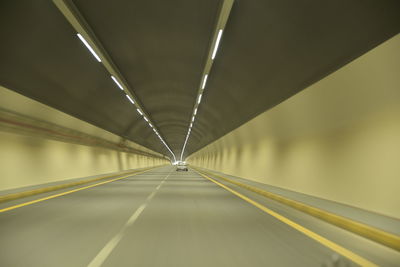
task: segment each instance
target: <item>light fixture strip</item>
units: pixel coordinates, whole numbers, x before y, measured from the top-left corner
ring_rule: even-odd
[[[118,81],[112,74],[111,77],[113,81],[114,81],[121,90],[125,90],[124,89],[120,83]]]
[[[203,91],[204,89],[207,81],[208,75],[207,73],[204,77],[202,87]]]
[[[128,95],[126,95],[126,96],[132,104],[136,104],[135,103],[132,98]]]
[[[133,103],[134,103],[139,110],[143,110],[138,104],[135,96],[132,92],[133,92],[125,82],[117,67],[113,62],[111,58],[108,54],[87,23],[82,15],[72,1],[58,0],[52,0],[55,5],[64,16],[67,21],[69,22],[76,31],[78,37],[96,59],[98,62],[102,62],[103,65],[112,76],[112,78],[119,88],[124,91],[128,99]],[[172,154],[175,160],[175,155],[164,141],[162,140],[168,151]],[[86,39],[83,37],[84,35]]]
[[[222,36],[223,31],[221,28],[218,32],[217,40],[216,41],[212,55],[211,59],[214,60],[215,57],[219,46],[220,41]]]
[[[183,160],[183,156],[193,125],[198,109],[199,105],[201,102],[203,92],[205,88],[208,77],[219,47],[221,42],[222,35],[233,4],[234,0],[223,0],[223,2],[218,18],[217,26],[214,35],[213,43],[214,45],[210,50],[208,55],[208,59],[204,68],[203,75],[203,79],[200,83],[200,86],[198,90],[197,98],[197,102],[193,108],[193,116],[191,119],[186,138],[183,145],[180,157],[181,162]]]
[[[86,47],[92,54],[96,59],[98,62],[102,62],[101,61],[100,57],[97,54],[89,44],[83,36],[79,33],[77,33],[78,38],[79,38]]]

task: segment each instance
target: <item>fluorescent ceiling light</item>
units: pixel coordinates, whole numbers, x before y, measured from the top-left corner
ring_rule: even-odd
[[[87,48],[97,60],[99,62],[101,62],[101,59],[100,58],[92,48],[89,44],[83,37],[81,34],[77,33],[78,38],[82,41]]]
[[[198,114],[197,113],[198,108],[196,108],[194,112],[194,115]]]
[[[149,125],[152,129],[153,127],[153,126],[150,122]]]
[[[202,96],[202,94],[200,94],[198,100],[198,104],[200,104]]]
[[[207,73],[204,77],[202,87],[202,89],[204,89],[207,81],[208,75]]]
[[[140,115],[144,115],[143,114],[140,109],[137,109],[137,111]]]
[[[217,39],[215,45],[212,55],[212,59],[213,61],[216,55],[217,50],[220,42],[220,38],[221,40],[223,30],[221,28],[218,33]]]
[[[134,102],[129,95],[126,95],[126,96],[133,105],[134,103]]]
[[[193,116],[192,119],[193,122],[195,120],[195,116]]]
[[[113,80],[118,86],[122,91],[123,89],[123,87],[121,85],[114,76],[111,75],[111,77]]]
[[[148,121],[147,117],[144,117],[145,121],[148,122]]]

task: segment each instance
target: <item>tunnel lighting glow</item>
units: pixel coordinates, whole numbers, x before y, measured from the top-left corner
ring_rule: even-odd
[[[202,89],[204,89],[207,81],[208,75],[207,73],[204,77],[202,87]]]
[[[166,143],[158,133],[155,129],[154,127],[153,130],[154,132],[155,130],[155,134],[156,133],[158,137],[170,153],[172,154],[174,161],[176,161],[176,159],[175,155]]]
[[[115,77],[111,75],[111,77],[113,80],[122,91],[123,89],[123,88],[116,78]]]
[[[182,162],[186,146],[188,142],[195,119],[195,117],[197,114],[199,106],[202,100],[202,95],[207,84],[208,77],[211,72],[212,66],[222,40],[222,37],[227,18],[228,18],[234,0],[228,1],[224,1],[223,0],[224,4],[219,14],[217,28],[214,28],[213,37],[213,42],[209,49],[208,54],[210,56],[207,60],[206,64],[203,71],[203,76],[201,76],[200,86],[198,95],[196,100],[197,100],[193,108],[193,113],[190,121],[190,125],[188,128],[187,134],[185,139],[183,145],[180,155],[180,159]]]
[[[143,115],[145,120],[153,130],[164,145],[171,154],[172,154],[174,161],[176,161],[176,159],[175,155],[160,135],[146,116],[144,116],[143,112],[138,108],[137,107],[137,111],[142,117]],[[101,62],[101,60],[94,50],[89,44],[83,37],[81,34],[77,33],[78,38],[79,38],[86,47],[92,54],[97,60],[99,62]],[[121,84],[117,79],[117,78],[112,75],[111,76],[112,80],[114,81],[121,90],[125,90]],[[126,96],[131,103],[135,104],[134,100],[127,94],[126,95]]]
[[[92,48],[89,44],[84,38],[81,34],[77,33],[78,38],[82,41],[87,48],[92,54],[96,59],[99,62],[101,62],[101,59],[100,58]]]
[[[126,95],[126,96],[133,105],[134,103],[134,102],[129,95]]]
[[[182,149],[182,151],[180,157],[181,162],[183,159],[183,154],[185,150],[186,145],[189,137],[189,134],[188,134],[185,140],[184,145]]]
[[[215,57],[217,52],[218,48],[222,35],[223,30],[221,28],[218,33],[217,39],[216,41],[212,55],[212,59],[213,61]]]

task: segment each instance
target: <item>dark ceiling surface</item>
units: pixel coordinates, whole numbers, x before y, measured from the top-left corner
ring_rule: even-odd
[[[343,0],[339,1],[299,0],[235,0],[207,85],[186,150],[185,155],[189,155],[336,70],[396,34],[400,31],[400,2],[380,0]],[[96,1],[74,0],[73,2],[86,20],[142,104],[159,131],[176,155],[180,155],[215,27],[221,2],[214,0],[178,0],[170,1],[154,0],[138,1],[134,0]],[[76,36],[76,32],[50,0],[1,0],[0,5],[0,84],[6,87],[166,155],[170,156],[162,144],[113,82],[105,68],[92,57]]]

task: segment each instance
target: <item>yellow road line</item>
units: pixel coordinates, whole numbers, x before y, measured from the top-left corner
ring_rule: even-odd
[[[128,177],[137,175],[151,170],[151,169],[140,172],[138,172],[124,176],[117,178],[105,181],[91,185],[79,188],[64,192],[49,196],[30,201],[15,205],[6,208],[0,209],[0,213],[29,205],[43,201],[66,195],[69,194],[97,186],[115,181],[123,179]]]
[[[0,203],[6,202],[17,199],[35,195],[49,192],[67,188],[70,187],[86,184],[101,180],[105,180],[106,179],[123,175],[132,174],[138,171],[138,170],[121,173],[103,176],[98,177],[86,180],[82,180],[74,182],[69,182],[67,183],[50,186],[35,189],[14,193],[0,196]]]
[[[400,252],[400,236],[389,233],[377,228],[361,223],[339,215],[327,211],[319,208],[304,204],[304,203],[287,198],[280,195],[263,190],[256,187],[233,180],[227,178],[210,172],[202,171],[199,172],[205,173],[218,178],[222,180],[241,187],[273,200],[279,202],[308,214],[322,220],[368,239],[396,250]]]
[[[321,236],[285,217],[273,211],[259,203],[245,196],[225,185],[201,173],[196,170],[200,175],[221,187],[256,207],[272,216],[282,222],[288,225],[311,238],[325,246],[342,255],[356,263],[362,266],[369,267],[374,267],[379,266],[364,258],[341,246]]]

